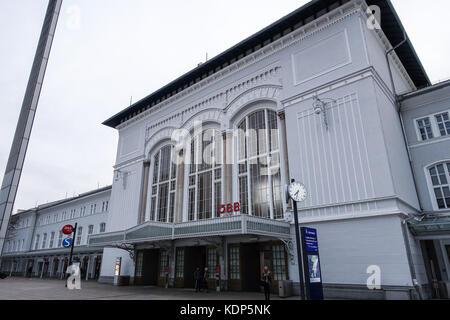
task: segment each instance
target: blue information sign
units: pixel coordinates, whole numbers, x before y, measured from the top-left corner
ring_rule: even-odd
[[[306,228],[304,228],[304,239],[306,251],[312,253],[317,253],[318,251],[317,229]]]
[[[302,227],[301,229],[302,235],[303,253],[303,262],[305,267],[304,274],[306,282],[307,294],[308,299],[317,300],[323,300],[322,274],[321,273],[319,252],[318,237],[317,229]]]
[[[66,248],[70,247],[72,244],[72,238],[66,238],[62,241],[62,245]]]

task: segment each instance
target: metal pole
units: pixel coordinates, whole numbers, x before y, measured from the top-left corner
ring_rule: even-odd
[[[74,231],[73,233],[73,237],[72,241],[70,254],[69,261],[69,266],[73,265],[72,264],[73,249],[74,249],[76,235],[77,229],[77,223],[75,223]]]
[[[292,199],[294,211],[295,228],[296,240],[297,250],[298,270],[299,274],[300,290],[300,295],[302,300],[305,300],[305,292],[303,274],[303,261],[302,246],[300,240],[300,234],[298,217],[297,202]]]
[[[62,3],[62,0],[50,0],[47,9],[40,37],[23,102],[7,164],[0,191],[0,260],[2,253],[10,217],[11,217],[27,150],[41,90],[53,40]]]

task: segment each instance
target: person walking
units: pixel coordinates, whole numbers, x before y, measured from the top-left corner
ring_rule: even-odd
[[[195,288],[196,292],[200,292],[201,290],[200,286],[201,284],[202,277],[201,274],[199,266],[198,268],[197,266],[195,272],[194,270],[194,274]]]
[[[209,292],[208,287],[208,269],[206,266],[204,269],[203,279],[202,284],[203,282],[203,286],[207,294]]]
[[[271,282],[271,272],[270,272],[268,267],[266,266],[265,265],[262,275],[261,280],[264,288],[265,298],[266,301],[270,301]]]

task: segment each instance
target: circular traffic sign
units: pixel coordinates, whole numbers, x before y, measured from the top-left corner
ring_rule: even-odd
[[[66,225],[62,228],[62,232],[67,235],[72,234],[74,230],[74,227],[71,225]]]
[[[70,247],[72,244],[73,239],[71,238],[66,238],[62,241],[62,245],[66,248]]]

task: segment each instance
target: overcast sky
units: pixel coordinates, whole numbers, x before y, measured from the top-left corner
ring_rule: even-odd
[[[309,1],[302,0],[175,0],[154,1],[146,0],[64,0],[63,5],[36,117],[15,208],[22,209],[87,191],[111,184],[117,144],[117,131],[100,124],[106,119],[128,106],[132,95],[135,102],[195,67],[200,62],[205,60],[206,51],[211,58]],[[47,0],[0,0],[0,179],[4,172],[47,5]],[[450,19],[450,0],[393,0],[394,5],[432,82],[450,78]]]

